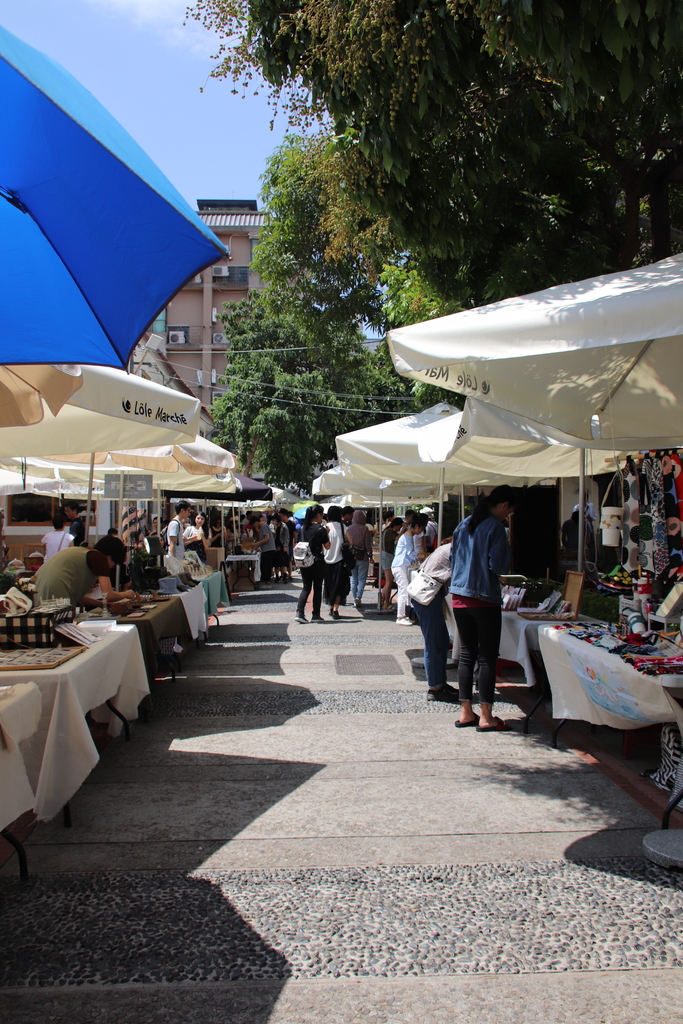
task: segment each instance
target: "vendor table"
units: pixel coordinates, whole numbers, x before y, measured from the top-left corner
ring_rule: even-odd
[[[0,831],[4,837],[16,850],[19,857],[21,879],[28,878],[26,859],[22,844],[8,832],[7,826],[25,812],[33,809],[35,797],[29,781],[19,744],[34,734],[39,726],[41,714],[41,696],[39,688],[32,681],[13,685],[10,691],[0,692]]]
[[[217,620],[219,604],[225,607],[229,606],[229,597],[223,573],[217,571],[210,576],[201,580],[201,586],[203,589],[205,597],[205,609],[207,620],[213,615]]]
[[[2,683],[26,682],[28,676],[39,688],[42,699],[42,712],[37,732],[22,745],[29,779],[36,793],[35,812],[40,820],[51,818],[68,802],[98,761],[99,755],[84,717],[89,710],[97,720],[109,721],[109,734],[117,735],[121,727],[120,721],[104,704],[108,701],[128,720],[137,718],[137,707],[149,690],[137,632],[131,627],[114,627],[81,654],[53,669],[2,673]]]
[[[200,632],[207,633],[207,618],[205,608],[206,602],[204,589],[200,584],[179,595],[185,612],[192,639],[197,640]]]
[[[554,733],[554,741],[561,725],[567,718],[622,729],[639,729],[648,725],[676,721],[683,728],[683,709],[674,698],[683,695],[683,675],[650,676],[643,674],[614,654],[572,636],[565,631],[546,624],[539,629],[539,643],[553,696],[553,718],[562,720]]]
[[[252,582],[259,582],[261,578],[261,572],[260,568],[261,556],[259,551],[251,554],[232,555],[226,556],[225,561],[227,565],[236,568],[242,563],[251,563],[252,567]]]
[[[192,638],[191,626],[188,621],[183,602],[180,597],[172,596],[168,601],[158,603],[153,610],[146,612],[142,617],[133,619],[125,617],[118,619],[119,624],[134,626],[138,632],[148,679],[152,683],[157,673],[157,652],[161,651],[159,640],[166,637],[178,637],[179,642],[189,643]]]

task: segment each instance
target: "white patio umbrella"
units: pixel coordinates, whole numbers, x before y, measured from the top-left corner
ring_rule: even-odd
[[[0,365],[0,427],[25,426],[40,422],[44,417],[46,408],[55,416],[61,408],[83,384],[81,367],[77,365],[57,364],[16,365]]]
[[[645,267],[560,286],[395,330],[388,337],[397,372],[480,400],[571,436],[577,445],[625,449],[679,445],[683,431],[683,254]]]
[[[56,414],[45,408],[41,421],[28,426],[0,426],[0,456],[9,457],[18,455],[35,456],[57,455],[62,456],[83,452],[84,446],[96,451],[120,448],[194,441],[198,431],[201,407],[198,399],[159,385],[121,370],[106,367],[82,366],[81,371],[81,385]]]
[[[421,486],[387,480],[366,480],[351,478],[339,466],[325,471],[313,481],[312,490],[313,495],[337,495],[340,504],[372,506],[383,504],[409,504],[413,502],[423,504],[427,501],[438,498],[439,494],[438,484]]]
[[[577,448],[522,434],[497,438],[493,444],[485,437],[470,437],[464,433],[463,414],[446,403],[441,403],[420,413],[337,436],[337,451],[344,474],[355,479],[385,479],[443,486],[486,485],[506,482],[518,485],[530,484],[543,479],[579,476],[580,458]],[[614,463],[607,451],[597,450],[593,455],[597,471],[606,472]]]
[[[120,449],[109,451],[99,451],[94,453],[94,465],[98,467],[108,465],[108,472],[118,472],[121,467],[168,475],[183,470],[186,474],[203,476],[227,473],[237,465],[232,454],[209,440],[198,435],[192,442],[183,441],[173,444],[141,448]],[[71,454],[66,462],[75,466],[80,463],[89,463],[92,457],[90,453]]]

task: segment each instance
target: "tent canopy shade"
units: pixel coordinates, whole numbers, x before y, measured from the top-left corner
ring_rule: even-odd
[[[683,439],[683,411],[678,385],[683,367],[683,254],[649,266],[548,289],[392,331],[388,339],[396,370],[405,376],[428,381],[561,431],[583,446],[627,448],[671,446]]]

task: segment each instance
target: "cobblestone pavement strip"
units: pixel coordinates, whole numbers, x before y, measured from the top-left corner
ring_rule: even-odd
[[[468,867],[413,867],[258,872],[128,873],[95,876],[74,874],[33,880],[28,890],[7,886],[0,935],[3,950],[0,979],[3,986],[126,983],[339,977],[617,970],[682,966],[683,882],[678,876],[641,862],[612,859],[584,864],[483,865]]]
[[[40,826],[27,846],[33,876],[21,887],[12,861],[0,873],[0,1018],[19,1024],[49,1021],[89,1024],[418,1024],[670,1024],[683,1021],[683,876],[649,864],[640,857],[640,835],[657,825],[653,817],[570,749],[551,750],[542,728],[487,737],[452,729],[458,705],[426,702],[424,674],[409,664],[421,647],[421,631],[395,628],[393,617],[375,613],[373,591],[362,614],[347,606],[339,622],[300,626],[293,622],[297,585],[240,594],[202,647],[187,653],[179,679],[156,687],[152,723],[135,725],[132,744],[112,743],[72,803],[73,828],[65,831],[58,820]],[[404,676],[336,677],[334,655],[362,653],[393,655]],[[500,702],[500,716],[519,721],[519,707]]]

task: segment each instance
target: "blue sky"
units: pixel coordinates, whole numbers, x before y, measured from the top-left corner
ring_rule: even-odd
[[[183,27],[186,0],[0,0],[0,24],[27,42],[59,61],[112,113],[144,149],[191,204],[198,198],[257,198],[267,157],[286,134],[286,118],[278,116],[273,132],[268,129],[272,115],[263,90],[260,97],[231,95],[231,82],[208,80],[217,40],[196,23]]]

